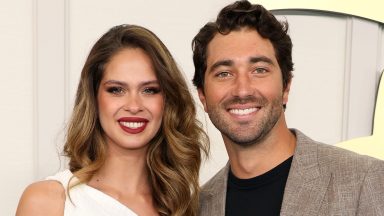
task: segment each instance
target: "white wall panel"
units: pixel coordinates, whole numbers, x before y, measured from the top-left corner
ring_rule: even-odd
[[[33,83],[30,81],[33,80],[33,24],[32,20],[33,14],[33,5],[31,0],[20,0],[18,1],[1,1],[0,4],[0,57],[1,61],[0,80],[0,124],[1,144],[0,171],[1,175],[0,186],[0,215],[13,215],[20,195],[25,185],[33,180],[33,142],[34,138],[33,131],[33,121],[34,117],[33,112]]]
[[[379,32],[379,37],[378,35],[379,40],[378,45],[379,43],[378,47],[379,47],[377,55],[378,57],[378,62],[377,66],[379,66],[376,68],[378,75],[377,74],[378,78],[377,79],[379,82],[382,71],[383,73],[384,67],[384,25],[383,23],[380,27]]]
[[[36,120],[35,124],[36,138],[36,157],[35,162],[38,169],[35,171],[36,179],[42,179],[57,172],[61,167],[61,161],[59,156],[62,152],[64,130],[65,128],[65,110],[67,102],[66,92],[67,90],[66,67],[65,62],[66,54],[65,50],[66,41],[65,39],[66,35],[65,30],[66,26],[65,17],[65,3],[61,0],[36,0],[37,19],[36,20],[36,67],[35,79],[36,91]]]
[[[346,18],[336,16],[320,16],[304,13],[301,15],[289,15],[285,16],[290,25],[290,33],[293,44],[294,77],[291,86],[291,90],[286,112],[288,126],[299,129],[315,139],[329,143],[333,143],[339,141],[341,136],[341,127],[343,104],[343,85],[344,71]],[[281,15],[279,19],[284,19]]]
[[[351,47],[350,66],[349,100],[348,109],[348,116],[347,132],[344,139],[350,139],[370,135],[372,132],[372,124],[374,108],[374,104],[377,88],[377,70],[380,59],[378,54],[382,48],[380,45],[379,34],[381,30],[380,26],[370,21],[356,18],[352,18]]]

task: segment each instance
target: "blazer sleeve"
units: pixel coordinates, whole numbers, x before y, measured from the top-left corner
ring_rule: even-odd
[[[384,216],[384,161],[379,160],[375,160],[373,164],[370,167],[364,179],[361,189],[358,208],[358,215],[371,216],[369,215],[376,216]]]

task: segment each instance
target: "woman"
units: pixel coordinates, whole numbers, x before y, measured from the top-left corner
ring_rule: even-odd
[[[94,215],[197,215],[198,199],[198,175],[201,159],[201,151],[207,155],[206,136],[195,117],[196,113],[193,100],[183,77],[170,53],[161,41],[150,31],[142,27],[131,25],[121,25],[112,28],[97,41],[90,52],[82,71],[73,112],[68,128],[64,152],[69,158],[69,169],[43,181],[32,184],[26,189],[21,198],[16,215]]]

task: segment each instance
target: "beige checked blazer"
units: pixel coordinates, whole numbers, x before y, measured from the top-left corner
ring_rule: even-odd
[[[309,216],[319,215],[324,216],[338,215],[342,216],[353,215],[376,216],[384,216],[384,161],[361,155],[329,145],[319,143],[312,140],[298,130],[292,129],[297,138],[297,146],[295,151],[284,194],[280,215],[286,216],[293,215],[298,216],[302,215]],[[203,186],[200,197],[200,203],[199,216],[225,216],[225,204],[227,183],[227,179],[229,168],[229,163],[223,168],[216,175]]]

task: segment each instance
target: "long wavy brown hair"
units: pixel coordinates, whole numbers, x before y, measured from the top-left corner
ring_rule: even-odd
[[[199,122],[196,118],[196,111],[193,99],[184,78],[169,51],[157,36],[147,29],[134,25],[120,25],[112,28],[101,37],[93,46],[82,70],[74,107],[72,117],[69,123],[64,150],[64,154],[70,159],[69,164],[70,169],[78,179],[77,183],[69,188],[81,183],[87,183],[97,171],[103,166],[106,156],[107,147],[103,130],[98,119],[97,93],[106,65],[115,54],[123,49],[130,48],[140,48],[151,58],[157,77],[165,99],[165,108],[161,127],[155,136],[150,142],[146,161],[155,205],[160,215],[189,216],[197,215],[199,187],[199,171],[202,157],[208,154],[208,139]]]

